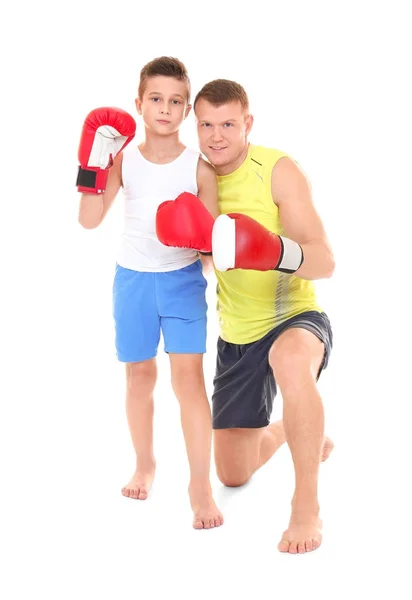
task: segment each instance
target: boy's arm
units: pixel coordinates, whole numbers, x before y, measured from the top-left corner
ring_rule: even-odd
[[[206,275],[213,271],[214,269],[213,259],[211,255],[199,254],[199,257],[201,261],[202,265],[202,271],[204,275]]]
[[[198,196],[204,205],[215,219],[219,215],[218,196],[218,189],[216,173],[211,165],[202,158],[200,158],[198,163],[197,174]]]
[[[103,194],[91,194],[83,193],[80,200],[78,221],[85,229],[92,229],[100,225],[114,201],[122,184],[121,172],[122,158],[123,154],[121,153],[115,157],[113,165],[109,171],[106,189]]]
[[[192,248],[203,254],[211,254],[212,234],[215,219],[219,215],[217,178],[212,166],[199,157],[197,169],[197,189],[198,195],[185,191],[173,200],[166,200],[159,205],[156,214],[156,233],[160,242],[166,246],[184,248]],[[205,259],[204,264],[210,262]]]

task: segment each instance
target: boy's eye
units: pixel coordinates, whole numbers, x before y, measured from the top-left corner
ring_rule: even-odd
[[[180,101],[178,100],[172,100],[172,103],[175,104],[180,104]]]
[[[157,97],[153,97],[150,99],[154,102],[156,102],[160,99]]]
[[[228,128],[232,127],[234,125],[231,123],[225,123],[224,126]]]
[[[210,127],[210,123],[204,123],[203,122],[202,127]]]

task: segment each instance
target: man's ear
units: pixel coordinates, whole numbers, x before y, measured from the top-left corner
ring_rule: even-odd
[[[250,114],[245,117],[246,127],[246,136],[249,135],[253,125],[254,119],[253,115]]]
[[[142,100],[141,102],[140,98],[136,98],[135,101],[136,108],[139,115],[143,114],[142,113],[142,109],[141,107],[142,105]]]

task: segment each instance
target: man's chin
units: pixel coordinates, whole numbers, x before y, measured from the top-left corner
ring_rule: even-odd
[[[226,155],[226,157],[223,156],[219,156],[219,154],[215,152],[210,152],[212,153],[204,153],[206,157],[212,165],[221,166],[223,166],[229,162]]]

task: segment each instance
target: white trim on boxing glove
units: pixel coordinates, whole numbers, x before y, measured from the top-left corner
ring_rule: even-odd
[[[217,217],[214,223],[212,233],[212,241],[213,259],[215,268],[220,271],[225,271],[234,268],[235,263],[236,241],[236,237],[235,220],[224,214]]]
[[[297,243],[290,239],[279,235],[282,245],[282,254],[279,261],[278,265],[275,269],[282,272],[292,274],[299,269],[303,262],[303,252],[301,246]]]
[[[107,125],[101,125],[96,131],[88,162],[87,167],[97,167],[101,169],[105,169],[110,166],[111,158],[116,156],[124,145],[129,136],[121,136],[119,132],[114,127]]]

